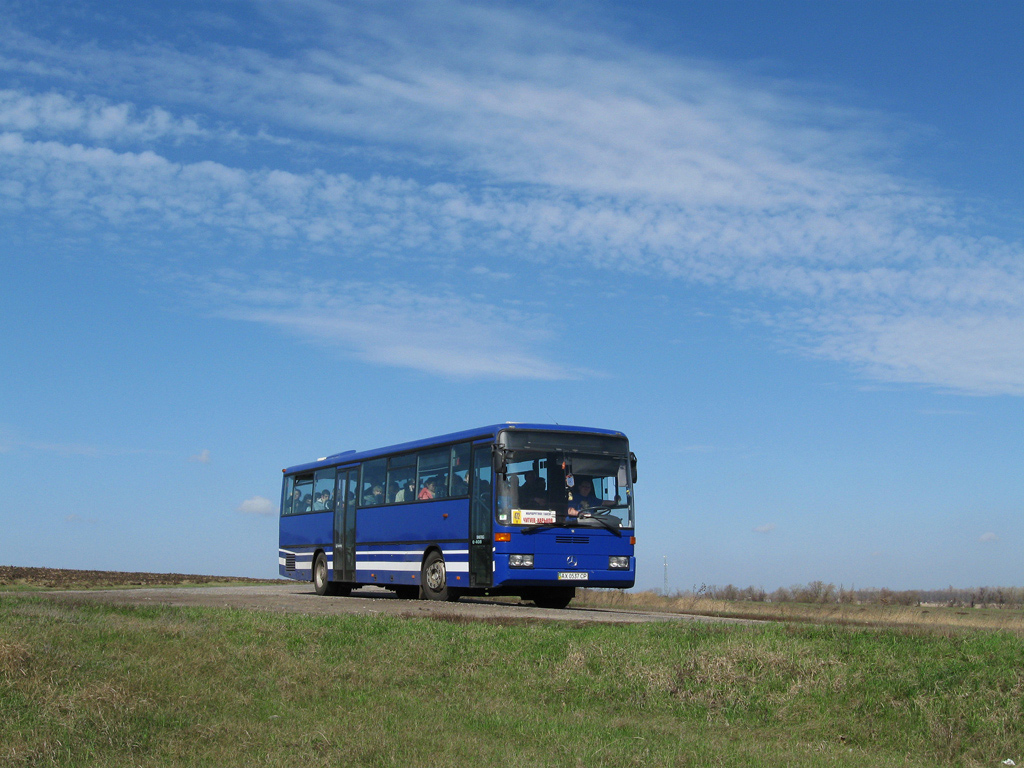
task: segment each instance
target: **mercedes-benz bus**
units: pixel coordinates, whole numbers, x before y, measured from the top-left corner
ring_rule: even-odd
[[[455,600],[464,595],[517,595],[542,607],[565,608],[579,587],[629,588],[635,584],[634,484],[637,476],[636,459],[623,432],[602,429],[542,424],[504,423],[371,450],[339,453],[284,469],[279,535],[279,573],[286,578],[310,581],[319,595],[344,595],[362,586],[384,587],[407,599]]]

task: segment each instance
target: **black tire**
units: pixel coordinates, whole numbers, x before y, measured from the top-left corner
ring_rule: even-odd
[[[339,594],[339,584],[329,581],[329,573],[326,558],[323,553],[318,553],[313,564],[312,579],[316,593],[321,596],[331,596]]]
[[[421,594],[426,600],[443,601],[456,601],[459,597],[458,593],[447,586],[447,574],[444,559],[440,552],[433,551],[425,558],[421,571]]]
[[[535,605],[542,608],[563,609],[567,607],[570,602],[575,596],[575,587],[555,587],[542,590],[534,594],[532,598]]]

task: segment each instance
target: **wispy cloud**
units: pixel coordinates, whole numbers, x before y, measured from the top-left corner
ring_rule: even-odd
[[[131,142],[150,142],[162,139],[180,140],[213,137],[209,131],[202,130],[194,119],[187,117],[176,117],[159,106],[141,112],[131,103],[115,103],[93,96],[73,98],[57,93],[38,94],[8,89],[0,91],[0,129],[63,137],[78,134],[84,139],[96,141]]]
[[[776,524],[772,523],[767,523],[755,527],[753,530],[757,533],[767,534],[770,533],[776,529]]]
[[[387,5],[345,5],[309,0],[282,6],[264,4],[255,23],[286,29],[288,42],[273,51],[223,41],[215,23],[187,51],[169,42],[115,44],[53,42],[17,29],[0,43],[1,69],[58,78],[83,95],[3,91],[0,98],[0,204],[11,210],[174,232],[216,232],[216,236],[302,248],[335,259],[372,251],[407,258],[461,259],[480,276],[509,274],[506,264],[551,260],[710,285],[749,307],[794,351],[843,361],[874,380],[923,384],[978,394],[1024,394],[1024,246],[989,236],[977,216],[964,213],[953,194],[927,186],[879,162],[900,150],[889,137],[907,130],[878,114],[852,109],[784,83],[704,61],[661,55],[518,8],[481,8],[459,2],[404,4],[400,15]],[[428,319],[436,312],[467,320],[466,306],[454,293],[436,305],[400,293],[382,302],[356,301],[352,311],[335,304],[326,320],[302,307],[236,307],[237,315],[347,344],[369,361],[417,360],[419,344],[434,336]],[[257,132],[262,125],[282,134],[298,132],[319,147],[317,169],[299,152],[292,167],[254,169],[224,160],[212,148],[205,159],[181,163],[155,151],[124,152],[123,141],[159,138],[223,145],[222,136]],[[456,370],[495,372],[512,368],[482,352],[490,338],[481,327],[479,351],[465,357],[452,350]],[[366,320],[394,330],[388,341],[359,346]],[[540,379],[561,375],[550,365],[521,360]],[[94,82],[127,96],[117,100],[89,91]],[[398,318],[423,318],[429,326],[421,335]],[[438,371],[424,360],[413,367]]]
[[[481,226],[493,232],[502,226],[500,221],[482,219],[465,199],[465,192],[446,185],[423,186],[411,180],[375,177],[359,181],[345,174],[299,173],[277,170],[245,170],[208,160],[191,163],[176,163],[153,151],[134,152],[49,141],[31,141],[18,132],[0,133],[0,207],[63,217],[84,225],[115,225],[136,238],[156,228],[188,234],[203,230],[262,243],[341,249],[341,253],[362,252],[400,254],[415,248],[430,252],[464,250],[461,241],[480,236]]]
[[[275,514],[277,511],[276,505],[269,499],[257,495],[244,500],[236,509],[236,511],[247,514],[266,516]]]
[[[986,532],[979,537],[978,542],[987,544],[990,543],[994,543],[998,541],[998,537],[995,533],[991,532]]]
[[[202,463],[210,463],[210,452],[208,449],[204,449],[197,454],[189,456],[189,462]]]
[[[830,332],[823,334],[816,348],[823,355],[856,364],[870,377],[883,380],[938,385],[957,391],[978,394],[1005,394],[1024,395],[1024,311],[1005,312],[980,310],[958,311],[952,307],[936,315],[926,312],[907,312],[885,315],[857,315],[829,318]]]
[[[546,360],[534,350],[543,347],[549,335],[538,317],[467,298],[452,288],[434,285],[428,294],[403,283],[369,283],[317,280],[285,274],[267,274],[255,279],[236,273],[222,272],[214,276],[188,279],[196,298],[220,316],[270,325],[315,344],[337,346],[364,360],[390,366],[410,368],[447,377],[557,379],[574,377],[567,369]]]
[[[61,442],[52,442],[40,440],[29,440],[23,439],[12,429],[0,426],[0,453],[23,453],[27,452],[47,454],[64,457],[84,457],[89,458],[120,457],[144,454],[155,453],[152,449],[122,448],[85,443]]]

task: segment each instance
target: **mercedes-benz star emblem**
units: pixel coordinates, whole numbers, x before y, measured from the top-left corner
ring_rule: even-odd
[[[569,555],[566,559],[566,563],[571,567],[576,567],[578,563],[577,564],[577,560],[574,555]]]

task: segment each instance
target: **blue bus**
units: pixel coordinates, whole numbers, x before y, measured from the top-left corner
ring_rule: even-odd
[[[564,608],[574,596],[576,586],[628,588],[635,584],[634,493],[636,462],[625,435],[617,431],[555,425],[504,423],[368,451],[347,451],[284,470],[279,536],[279,573],[290,579],[311,581],[319,595],[344,595],[363,585],[384,587],[407,599],[456,600],[463,595],[517,595],[544,607]]]

